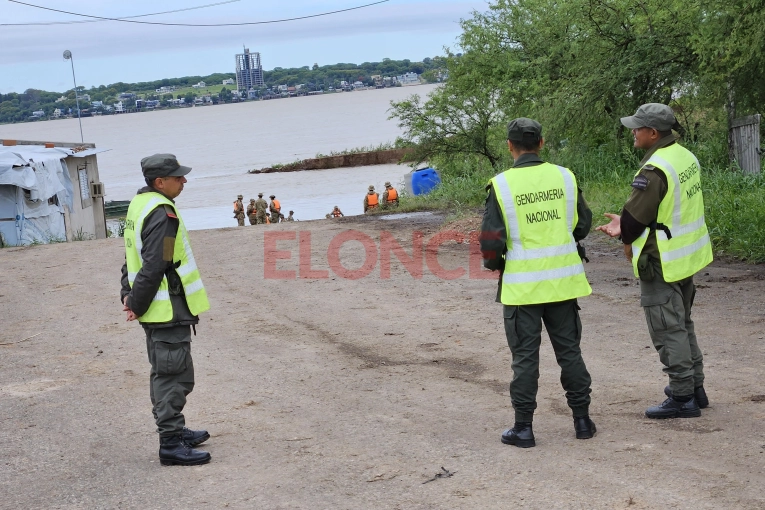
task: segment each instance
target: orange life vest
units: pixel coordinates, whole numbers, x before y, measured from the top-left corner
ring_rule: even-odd
[[[388,203],[393,202],[398,199],[397,198],[397,191],[393,188],[387,189],[388,193],[387,200]]]
[[[234,204],[234,211],[233,211],[235,214],[241,212],[242,210],[239,205],[238,201],[235,201]]]
[[[272,210],[275,210],[276,212],[280,212],[281,209],[279,201],[277,199],[273,199],[272,204]]]
[[[371,193],[367,195],[368,208],[374,208],[378,206],[378,197],[376,193]]]

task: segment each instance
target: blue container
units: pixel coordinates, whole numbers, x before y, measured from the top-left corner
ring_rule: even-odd
[[[429,167],[411,172],[411,193],[414,195],[419,195],[426,194],[433,190],[441,181],[441,180],[438,174],[434,169]]]

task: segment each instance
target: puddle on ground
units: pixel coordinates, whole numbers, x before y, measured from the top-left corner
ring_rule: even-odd
[[[384,220],[395,220],[411,218],[426,218],[435,216],[433,212],[429,211],[421,211],[419,212],[403,213],[395,214],[391,214],[379,216],[377,219]]]

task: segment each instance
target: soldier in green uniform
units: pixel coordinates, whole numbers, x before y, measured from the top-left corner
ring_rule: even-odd
[[[668,398],[662,403],[645,410],[646,417],[655,419],[696,417],[710,404],[704,388],[703,357],[698,344],[691,312],[695,294],[693,275],[708,265],[713,259],[711,244],[705,220],[698,159],[678,143],[672,129],[680,128],[671,107],[658,103],[648,103],[639,107],[635,115],[620,119],[623,125],[632,130],[635,148],[647,150],[633,181],[631,194],[620,215],[606,213],[612,221],[596,228],[613,237],[621,236],[626,257],[632,262],[634,275],[640,279],[641,298],[649,333],[670,382],[664,391]]]
[[[249,204],[248,204],[246,212],[250,225],[252,225],[256,224],[256,218],[255,199],[251,198]]]
[[[266,219],[268,204],[263,198],[263,192],[258,193],[258,198],[255,202],[256,218],[256,224],[266,224]]]
[[[271,217],[270,220],[272,224],[278,223],[280,219],[280,213],[281,209],[280,202],[276,198],[274,194],[270,196],[271,201],[269,205],[269,209],[271,213]]]
[[[183,411],[188,394],[194,389],[194,368],[191,353],[191,329],[199,323],[198,315],[209,308],[209,302],[193,255],[185,226],[173,200],[181,193],[191,168],[180,165],[173,154],[156,154],[140,160],[147,187],[141,188],[131,202],[126,219],[125,239],[126,261],[122,268],[121,289],[121,301],[128,321],[138,320],[144,329],[150,367],[150,396],[160,441],[159,458],[162,465],[199,465],[210,461],[210,454],[193,448],[211,437],[207,431],[186,429]]]
[[[481,228],[480,247],[486,268],[500,273],[497,301],[502,303],[505,332],[512,355],[513,378],[510,387],[511,402],[515,412],[515,425],[500,436],[502,443],[525,448],[535,446],[532,422],[536,406],[542,321],[547,329],[561,372],[560,380],[573,415],[575,434],[578,439],[592,438],[597,430],[589,415],[591,380],[580,351],[581,326],[577,298],[591,294],[580,257],[583,250],[577,243],[589,233],[592,216],[573,175],[568,169],[544,162],[538,155],[544,143],[541,124],[527,118],[518,118],[508,124],[508,147],[514,159],[513,167],[492,179],[487,187],[488,195]]]
[[[398,192],[392,185],[389,181],[386,181],[384,185],[385,185],[385,190],[382,196],[382,207],[387,209],[388,208],[393,208],[398,207],[399,203],[399,199]]]
[[[365,196],[363,202],[363,207],[364,213],[374,210],[379,207],[379,194],[375,190],[374,185],[370,185],[368,188],[368,192]]]
[[[293,216],[294,212],[295,211],[290,210],[289,213],[289,214],[283,221],[292,222],[296,221],[295,220]]]
[[[233,209],[234,217],[238,221],[238,226],[244,226],[245,212],[244,206],[242,201],[244,196],[238,194],[237,199],[234,203],[234,211]]]

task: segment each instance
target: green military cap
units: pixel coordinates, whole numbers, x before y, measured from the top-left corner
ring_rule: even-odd
[[[507,139],[511,141],[537,141],[541,139],[542,135],[542,125],[533,119],[521,117],[513,120],[508,124],[507,131]]]
[[[289,213],[290,214],[294,214],[294,211],[290,210]]]
[[[275,198],[275,195],[270,195],[270,198],[273,199]]]
[[[180,165],[175,156],[176,155],[163,153],[164,154],[156,154],[146,157],[141,160],[141,164],[142,172],[145,178],[153,179],[157,178],[166,177],[184,176],[190,172],[192,168]]]
[[[261,193],[258,193],[258,197],[262,197],[263,195],[262,191]]]
[[[648,103],[640,106],[633,116],[625,117],[621,118],[621,123],[626,127],[632,129],[637,129],[643,127],[647,127],[655,129],[658,131],[670,131],[675,125],[677,121],[672,110],[669,106],[659,103]]]
[[[388,187],[392,187],[391,183],[388,181],[385,182],[385,186],[386,188]]]
[[[243,199],[243,194],[242,196],[241,194],[236,197],[239,199]]]
[[[370,185],[368,188],[369,191],[374,191],[375,187],[374,189],[374,185]]]
[[[251,202],[255,202],[255,199],[251,198],[250,201]]]

